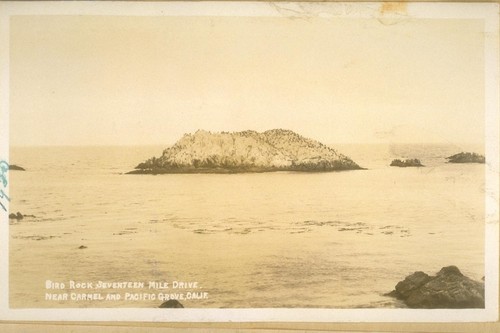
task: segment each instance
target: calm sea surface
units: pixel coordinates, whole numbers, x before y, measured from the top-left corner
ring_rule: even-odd
[[[161,155],[162,147],[81,147],[11,148],[10,162],[25,167],[27,172],[10,171],[11,211],[36,216],[10,223],[10,307],[157,307],[163,301],[152,299],[124,300],[125,293],[206,294],[203,299],[186,299],[181,301],[185,307],[245,308],[252,307],[305,307],[326,308],[401,307],[398,302],[383,295],[408,274],[418,270],[433,274],[444,266],[455,264],[468,276],[479,280],[484,274],[484,164],[446,164],[444,157],[472,147],[425,145],[337,145],[338,150],[369,170],[325,173],[296,173],[286,172],[253,174],[123,175],[148,157]],[[69,280],[80,282],[145,282],[145,289],[70,289]],[[121,293],[121,300],[46,300],[46,293]],[[149,281],[180,282],[198,282],[197,289],[146,289]],[[420,158],[425,168],[396,168],[387,166],[393,158]],[[46,290],[46,280],[65,283],[64,290]],[[482,153],[480,146],[473,150]]]

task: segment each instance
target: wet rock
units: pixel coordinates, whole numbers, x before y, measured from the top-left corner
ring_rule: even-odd
[[[404,301],[407,306],[411,308],[484,308],[484,283],[473,280],[463,275],[456,266],[443,267],[435,276],[430,276],[423,272],[416,272],[408,276],[397,284],[395,290],[385,295],[395,297]]]
[[[177,300],[168,300],[160,305],[159,308],[184,308],[184,306]]]
[[[424,272],[418,271],[406,277],[405,280],[401,281],[396,285],[395,290],[397,297],[401,299],[405,299],[409,297],[412,292],[426,283],[432,278]]]

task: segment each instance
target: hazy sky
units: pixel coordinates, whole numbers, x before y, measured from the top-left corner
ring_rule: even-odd
[[[482,142],[484,138],[484,67],[482,22],[471,20],[409,20],[387,26],[374,19],[289,19],[285,18],[173,17],[20,16],[11,18],[10,67],[10,145],[59,145],[172,144],[185,133],[203,129],[215,131],[230,131],[252,129],[259,131],[275,128],[286,128],[326,143],[389,142]]]

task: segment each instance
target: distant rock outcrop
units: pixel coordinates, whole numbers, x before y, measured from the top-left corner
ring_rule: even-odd
[[[419,271],[408,276],[397,284],[394,290],[387,295],[403,300],[408,307],[413,308],[484,308],[485,304],[484,295],[484,282],[475,281],[463,275],[456,266],[448,266],[441,269],[436,276],[430,276],[423,272]]]
[[[462,152],[457,154],[447,157],[448,163],[480,163],[484,164],[485,162],[485,156],[476,153],[466,152]]]
[[[422,167],[424,166],[419,159],[407,159],[403,161],[399,159],[395,159],[391,162],[390,166],[403,167]]]
[[[358,164],[335,150],[317,141],[305,138],[289,130],[276,129],[260,133],[253,131],[213,133],[201,130],[193,134],[185,134],[177,143],[164,151],[162,156],[158,158],[154,157],[138,165],[135,170],[128,173],[135,174],[188,173],[228,173],[251,172],[288,171],[323,172],[328,171],[362,169]]]
[[[9,170],[24,171],[26,170],[22,167],[15,165],[9,165]]]

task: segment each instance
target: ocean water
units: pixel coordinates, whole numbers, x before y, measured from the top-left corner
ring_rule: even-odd
[[[11,149],[10,162],[25,167],[25,172],[9,171],[11,211],[35,216],[18,221],[10,220],[9,251],[10,306],[16,308],[90,307],[157,307],[162,303],[158,295],[205,295],[199,299],[184,299],[180,302],[188,308],[388,308],[405,306],[399,302],[384,295],[407,275],[419,270],[434,274],[443,266],[457,265],[465,275],[478,280],[484,275],[484,164],[446,164],[444,157],[472,148],[447,145],[335,145],[337,149],[368,170],[322,173],[300,173],[286,172],[251,174],[124,175],[148,157],[161,155],[162,147],[20,147]],[[120,300],[48,300],[46,293],[79,293],[120,294]],[[393,158],[420,158],[426,168],[396,168],[387,166]],[[145,288],[95,289],[96,282],[145,282]],[[170,289],[147,289],[149,281],[168,282]],[[94,283],[90,289],[71,289],[70,281]],[[173,281],[197,283],[197,288],[173,288]],[[64,283],[64,289],[47,289],[47,280]],[[138,299],[125,299],[125,293],[136,294]],[[156,294],[153,299],[138,294]],[[482,153],[481,147],[473,147],[474,151]]]

